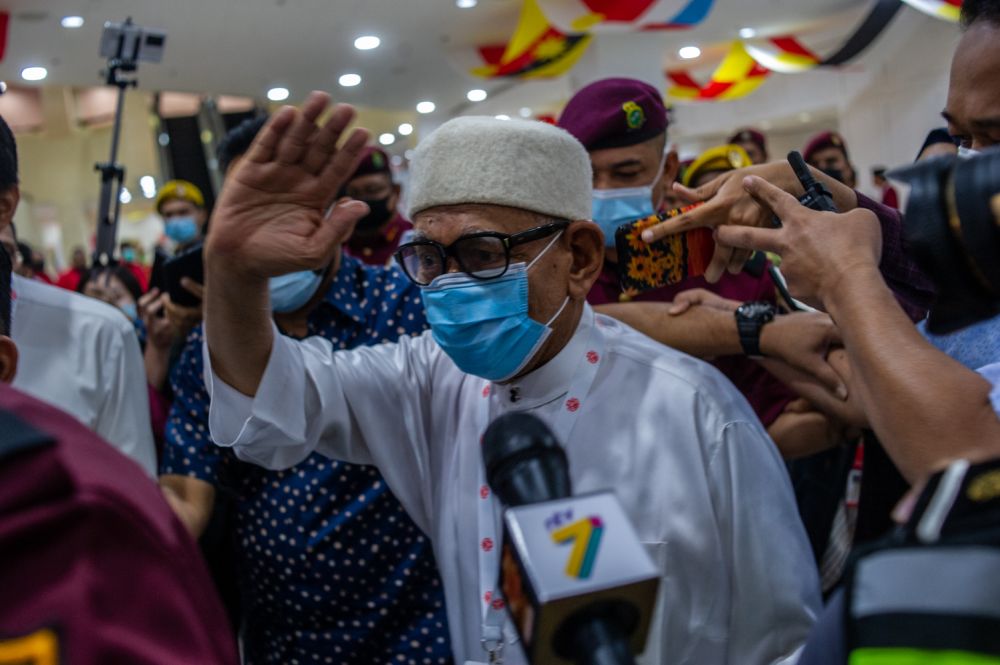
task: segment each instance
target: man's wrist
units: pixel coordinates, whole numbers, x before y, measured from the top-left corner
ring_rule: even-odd
[[[762,357],[761,342],[761,334],[763,329],[772,322],[777,314],[777,307],[770,303],[758,301],[743,303],[734,313],[741,346],[745,355],[752,357]]]

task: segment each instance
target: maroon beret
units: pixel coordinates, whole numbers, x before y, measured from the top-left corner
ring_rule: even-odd
[[[828,148],[835,148],[839,149],[843,152],[845,159],[849,159],[846,144],[841,136],[837,132],[827,131],[814,136],[807,144],[803,152],[803,157],[806,162],[810,162],[815,153]]]
[[[627,146],[638,144],[663,134],[668,126],[667,110],[657,89],[642,81],[626,78],[608,78],[593,83],[579,90],[568,103],[562,113],[557,124],[578,139],[588,151]]]
[[[354,173],[350,179],[372,174],[383,173],[391,176],[391,171],[390,160],[387,154],[382,150],[374,146],[368,146],[364,150],[360,161]]]
[[[731,144],[753,143],[758,146],[765,155],[767,154],[766,138],[764,134],[758,130],[747,127],[739,130],[725,142]]]

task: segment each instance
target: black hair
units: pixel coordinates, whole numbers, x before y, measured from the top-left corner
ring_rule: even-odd
[[[217,159],[220,172],[225,174],[233,160],[245,154],[255,138],[268,119],[267,115],[261,115],[256,117],[246,119],[227,133],[218,145],[217,152]]]
[[[0,114],[0,191],[6,191],[18,184],[18,162],[16,142],[12,131],[2,116]]]
[[[11,332],[11,304],[12,260],[4,247],[0,244],[0,335],[6,336],[10,336]]]
[[[1000,27],[1000,0],[964,0],[961,10],[960,18],[962,29],[967,29],[973,25],[982,22],[988,22],[995,26]]]
[[[118,263],[107,266],[94,266],[89,269],[80,281],[77,289],[80,294],[84,292],[85,288],[90,281],[95,280],[106,274],[119,279],[137,302],[142,295],[142,290],[138,281],[129,268]]]

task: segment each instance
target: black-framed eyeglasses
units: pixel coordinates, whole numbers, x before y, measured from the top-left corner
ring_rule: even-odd
[[[394,256],[408,278],[420,286],[427,286],[437,277],[447,272],[448,258],[453,258],[463,272],[474,278],[484,280],[499,278],[508,271],[510,263],[510,252],[513,247],[544,238],[563,230],[569,225],[569,221],[555,221],[515,234],[508,234],[487,231],[474,233],[461,237],[447,247],[432,240],[418,240],[400,246]]]

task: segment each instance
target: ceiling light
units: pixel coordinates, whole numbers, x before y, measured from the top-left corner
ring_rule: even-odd
[[[61,19],[61,23],[62,27],[70,29],[81,28],[84,24],[84,20],[82,16],[66,16]]]
[[[696,46],[685,46],[678,51],[678,55],[683,59],[693,59],[698,58],[701,54],[701,50]]]
[[[392,145],[396,139],[395,135],[391,133],[384,133],[379,136],[379,143],[386,146]]]
[[[466,9],[475,7],[478,3],[478,0],[456,0],[456,7]]]
[[[272,101],[285,101],[289,96],[289,89],[282,87],[275,87],[267,90],[267,98]]]
[[[170,144],[170,135],[166,132],[161,132],[158,136],[157,142],[160,146],[165,147]]]
[[[495,116],[496,119],[501,120],[509,120],[512,118],[508,115],[504,114],[500,114]]]
[[[413,126],[409,123],[402,123],[398,128],[398,133],[403,136],[410,136],[413,132]]]
[[[416,109],[419,113],[424,114],[428,114],[434,112],[436,108],[436,106],[433,102],[429,101],[423,101],[417,104]]]
[[[119,198],[120,203],[125,204],[129,204],[132,200],[132,196],[130,192],[127,187],[122,187]]]
[[[45,79],[48,73],[46,68],[37,66],[31,67],[24,68],[21,72],[22,78],[27,81],[39,81]]]
[[[757,33],[755,29],[748,27],[746,27],[739,30],[739,36],[743,39],[750,39],[756,36]]]
[[[486,91],[481,89],[472,89],[467,94],[467,99],[472,102],[477,102],[484,101],[488,96]]]
[[[355,48],[359,50],[371,50],[380,46],[381,42],[379,37],[372,35],[365,35],[357,38],[354,42]]]
[[[532,115],[532,110],[528,107],[522,107],[519,111],[519,115],[523,118],[530,118]]]
[[[139,183],[143,196],[147,199],[153,199],[156,195],[156,185],[155,178],[151,175],[144,175],[139,179]]]
[[[352,73],[348,73],[343,75],[339,77],[339,84],[344,87],[352,87],[356,86],[360,84],[362,80],[360,75]]]

